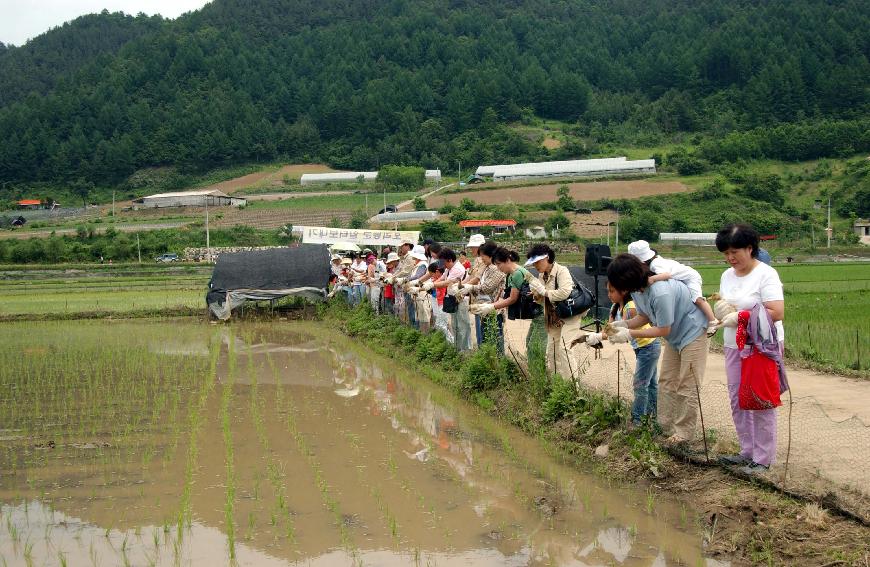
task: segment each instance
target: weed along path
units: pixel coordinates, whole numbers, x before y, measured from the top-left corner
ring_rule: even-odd
[[[123,321],[30,322],[0,324],[0,379],[3,449],[0,453],[0,553],[8,564],[193,565],[418,565],[718,565],[703,556],[695,511],[687,504],[581,472],[551,456],[538,441],[500,423],[385,358],[372,356],[324,325],[301,323],[252,323],[212,326],[193,320],[133,322]]]

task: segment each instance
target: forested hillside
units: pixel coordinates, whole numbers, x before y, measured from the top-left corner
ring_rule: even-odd
[[[694,1],[490,0],[215,0],[202,9],[173,21],[106,14],[90,16],[48,33],[22,47],[0,49],[0,175],[2,182],[85,180],[105,184],[119,183],[138,168],[161,165],[200,168],[243,161],[319,158],[339,167],[372,168],[380,164],[409,162],[444,168],[456,158],[470,165],[494,160],[542,158],[548,151],[500,125],[534,115],[576,123],[577,134],[592,139],[662,141],[677,132],[700,133],[707,141],[704,157],[714,162],[745,157],[805,158],[870,150],[870,5],[864,0]]]

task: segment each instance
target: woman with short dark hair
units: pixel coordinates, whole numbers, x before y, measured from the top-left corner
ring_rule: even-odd
[[[654,274],[638,258],[630,254],[619,254],[611,263],[607,270],[608,283],[620,293],[630,293],[635,303],[637,314],[627,321],[616,321],[610,324],[616,330],[607,337],[613,343],[626,343],[634,339],[663,337],[664,341],[659,386],[657,417],[669,443],[678,443],[694,439],[699,411],[697,395],[704,377],[708,349],[707,318],[693,302],[688,287],[676,280],[659,281],[649,284],[649,278]],[[587,345],[599,344],[603,337],[601,333],[592,333],[587,338]],[[652,326],[643,328],[647,323]]]
[[[536,279],[529,274],[527,280],[536,301],[544,306],[544,319],[547,336],[546,358],[548,370],[565,378],[575,378],[579,370],[579,364],[571,349],[574,342],[582,334],[581,325],[583,313],[564,319],[560,318],[556,310],[556,304],[569,298],[574,286],[574,280],[567,267],[556,262],[556,253],[549,245],[541,243],[531,247],[527,254],[526,267],[533,266],[539,274]]]
[[[737,339],[738,311],[746,311],[759,317],[756,326],[772,330],[768,337],[773,348],[766,350],[778,364],[778,368],[782,370],[784,298],[782,283],[775,269],[759,260],[759,234],[751,226],[744,224],[729,224],[717,233],[716,246],[730,266],[721,276],[719,294],[721,299],[714,305],[714,312],[724,325],[723,344],[725,367],[733,419],[740,447],[739,454],[721,457],[721,461],[729,465],[744,465],[743,472],[754,474],[768,470],[776,455],[776,409],[743,410],[739,406],[739,392],[742,370],[742,358]],[[783,392],[787,385],[781,370],[780,388]]]

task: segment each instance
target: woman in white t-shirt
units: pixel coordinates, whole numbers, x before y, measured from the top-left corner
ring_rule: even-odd
[[[759,234],[751,227],[744,224],[731,224],[719,231],[716,238],[716,246],[731,266],[721,276],[719,294],[721,298],[715,305],[716,318],[727,321],[723,334],[726,372],[733,418],[740,446],[740,454],[721,457],[721,461],[729,465],[744,465],[743,471],[750,474],[762,472],[769,468],[776,455],[776,410],[743,410],[739,408],[738,396],[741,374],[741,359],[736,340],[736,317],[725,317],[737,310],[748,310],[759,304],[764,305],[774,322],[781,352],[784,337],[782,321],[784,313],[784,300],[782,283],[775,269],[757,259],[759,247]]]

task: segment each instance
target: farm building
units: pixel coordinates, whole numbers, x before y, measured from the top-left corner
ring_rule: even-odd
[[[853,225],[853,230],[859,238],[859,242],[866,245],[870,245],[870,221],[862,219],[857,219]]]
[[[231,197],[218,190],[214,190],[204,189],[204,190],[155,194],[135,200],[133,202],[149,208],[179,207],[188,206],[202,207],[209,206],[233,206],[246,204],[246,199]]]
[[[358,181],[362,177],[363,182],[370,182],[376,180],[378,172],[335,172],[331,173],[318,173],[302,174],[300,181],[301,185],[306,185],[322,183],[350,183]]]
[[[434,210],[429,210],[427,211],[412,211],[389,213],[391,212],[377,214],[373,219],[376,222],[420,221],[433,220],[438,218],[438,212]]]
[[[491,177],[496,181],[542,177],[590,176],[650,173],[655,173],[655,161],[651,159],[647,160],[628,160],[624,157],[597,159],[561,161],[504,165],[494,165],[482,166],[477,169],[476,175]]]
[[[433,170],[425,170],[425,179],[427,182],[430,181],[436,183],[440,182],[442,177],[441,170],[437,169]]]
[[[33,210],[42,208],[42,202],[38,199],[26,199],[18,201],[17,205],[19,209],[24,209]]]
[[[488,232],[490,235],[501,234],[509,231],[513,232],[516,228],[517,222],[512,219],[488,220],[490,219],[472,219],[460,221],[459,225],[465,233]]]
[[[702,246],[711,246],[715,245],[716,233],[660,233],[659,237],[660,243],[668,242],[676,244],[684,244]]]

